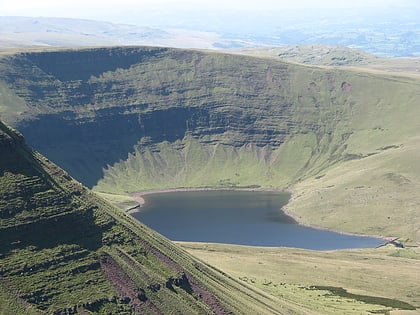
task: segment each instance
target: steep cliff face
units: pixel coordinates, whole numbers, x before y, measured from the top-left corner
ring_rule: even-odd
[[[342,83],[339,73],[310,70],[307,76],[303,77],[298,67],[272,60],[202,52],[157,48],[115,48],[90,50],[36,53],[25,53],[3,59],[4,71],[2,78],[28,106],[26,113],[27,119],[14,117],[14,124],[27,137],[27,141],[88,186],[93,186],[103,177],[102,170],[126,159],[128,153],[141,152],[150,149],[154,152],[160,143],[182,141],[187,136],[191,136],[198,141],[204,151],[213,151],[215,145],[237,148],[248,146],[263,148],[268,152],[278,149],[286,140],[295,135],[306,135],[310,133],[332,133],[338,121],[330,120],[329,116],[342,114],[349,111],[348,93],[340,87]],[[175,185],[189,185],[181,181]],[[324,120],[329,120],[326,127]]]

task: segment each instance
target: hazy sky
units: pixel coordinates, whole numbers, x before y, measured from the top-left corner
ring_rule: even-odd
[[[0,0],[0,16],[39,16],[72,17],[77,18],[100,19],[113,21],[120,20],[123,12],[131,12],[145,13],[151,10],[171,10],[175,12],[181,10],[189,9],[200,10],[259,10],[268,11],[282,9],[336,8],[340,9],[363,8],[373,8],[380,10],[387,8],[399,8],[404,7],[420,9],[420,1],[416,0],[352,0],[348,1],[330,0],[213,0],[104,0]]]

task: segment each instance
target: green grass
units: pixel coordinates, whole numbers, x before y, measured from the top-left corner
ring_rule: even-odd
[[[419,188],[419,183],[418,179],[420,174],[415,162],[416,158],[420,152],[415,139],[409,139],[399,147],[381,151],[374,155],[360,159],[352,160],[325,170],[320,178],[314,177],[301,182],[294,186],[295,194],[287,207],[295,215],[304,222],[337,230],[362,233],[363,234],[378,235],[401,236],[408,245],[418,243],[420,235],[418,209],[419,200],[417,192]]]
[[[325,286],[314,286],[307,288],[310,290],[316,290],[329,291],[331,295],[356,300],[368,304],[375,304],[384,306],[388,308],[394,309],[411,310],[416,310],[416,307],[408,303],[392,299],[380,297],[366,296],[368,295],[353,294],[342,288]]]

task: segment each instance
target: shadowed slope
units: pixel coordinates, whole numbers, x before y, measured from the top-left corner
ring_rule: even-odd
[[[262,168],[275,170],[254,184],[283,186],[292,181],[303,172],[314,149],[313,141],[336,136],[339,146],[349,131],[341,128],[334,133],[340,123],[349,117],[353,102],[350,95],[351,83],[347,83],[348,74],[337,71],[326,71],[294,66],[273,60],[223,54],[158,48],[114,48],[21,54],[3,58],[3,79],[7,84],[27,106],[23,116],[17,117],[11,109],[13,105],[3,104],[4,116],[26,135],[28,142],[84,183],[93,186],[103,177],[102,169],[131,158],[130,153],[135,155],[134,165],[148,173],[134,183],[141,188],[161,187],[162,184],[153,172],[160,169],[166,182],[172,186],[189,186],[193,184],[198,165],[219,159],[231,160],[242,152],[250,152],[244,160],[259,161],[262,167],[250,174],[240,176],[248,169],[248,164],[236,163],[238,178],[223,178],[220,171],[214,181],[200,185],[215,185],[220,180],[232,184],[252,181]],[[153,154],[162,151],[164,146],[187,163],[174,171],[166,166],[172,158]],[[296,161],[290,161],[289,155],[298,150],[304,154]],[[151,168],[142,168],[140,159],[149,160],[147,151],[152,152],[152,161],[145,161]],[[283,148],[281,156],[275,151],[288,141],[292,144]],[[278,171],[282,165],[288,166],[287,174]],[[325,139],[323,151],[328,150],[329,139]],[[185,159],[186,153],[192,159]]]

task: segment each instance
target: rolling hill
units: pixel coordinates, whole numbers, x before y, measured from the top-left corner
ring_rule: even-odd
[[[144,27],[131,24],[125,24],[91,20],[70,18],[4,16],[0,16],[0,49],[21,49],[25,47],[39,47],[43,48],[52,47],[108,46],[123,45],[144,45],[163,46],[209,48],[213,48],[215,42],[222,36],[211,32],[206,32],[194,30],[164,29],[152,27]]]

